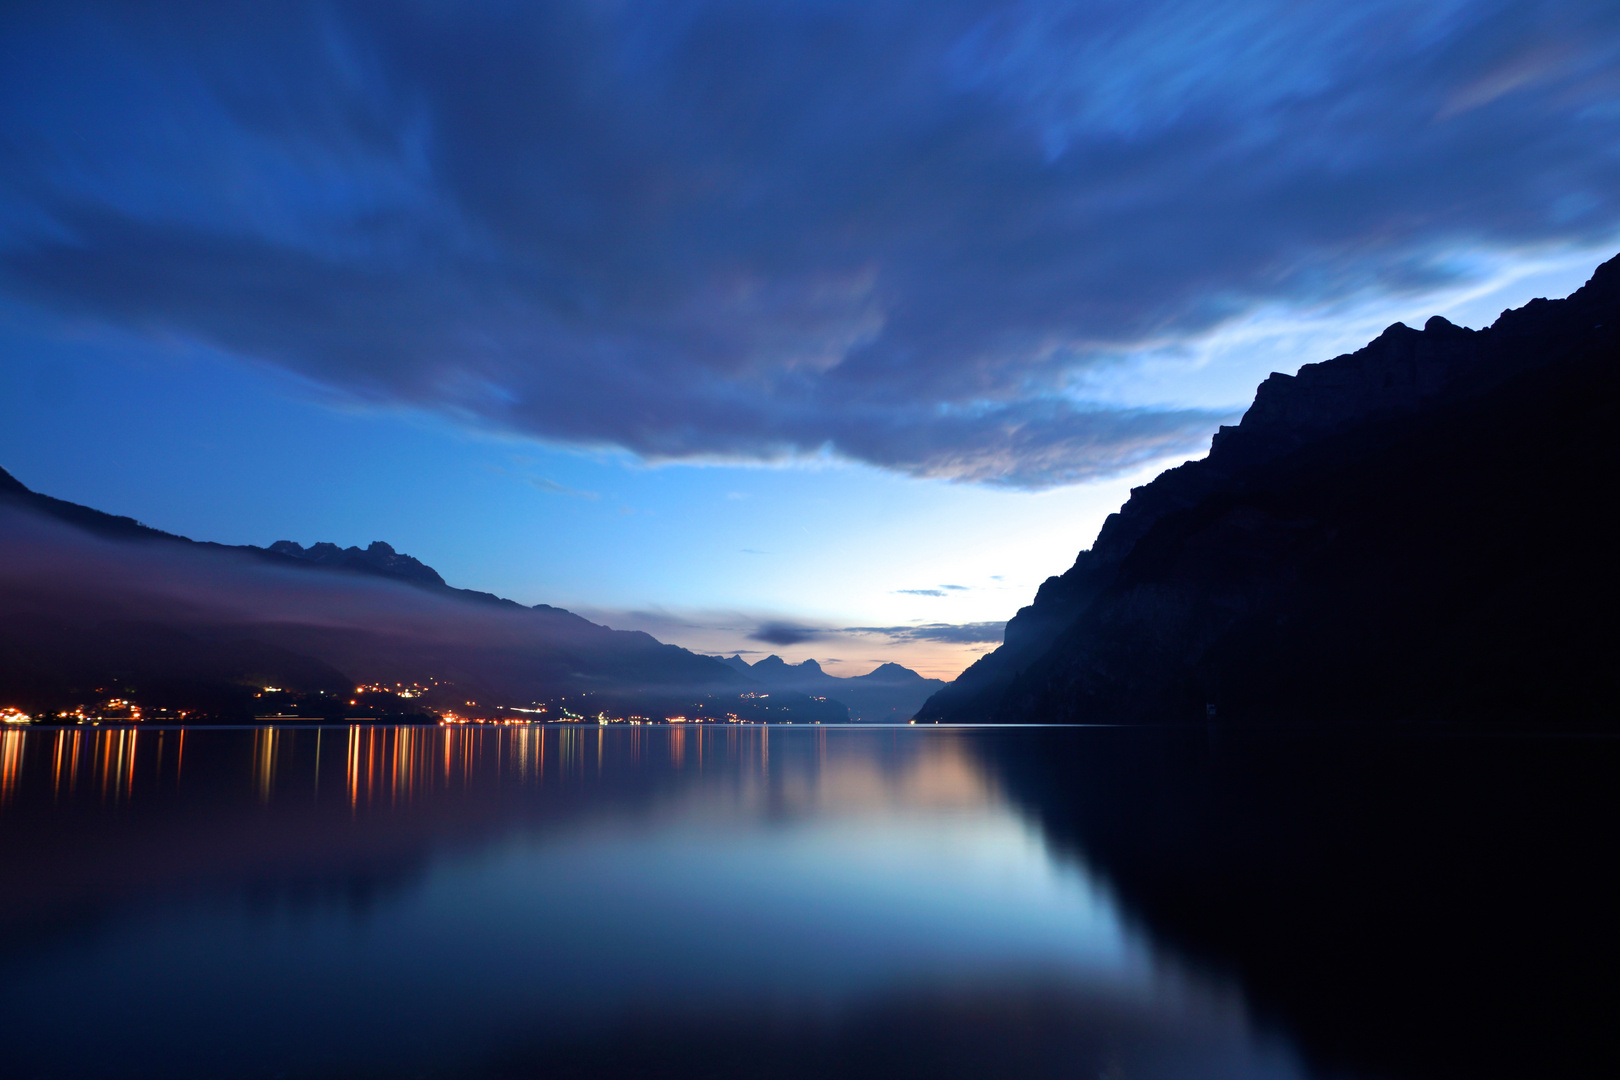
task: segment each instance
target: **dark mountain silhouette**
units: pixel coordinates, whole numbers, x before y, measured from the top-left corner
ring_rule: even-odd
[[[1065,574],[1050,579],[1007,626],[1004,644],[930,699],[918,719],[1072,721],[1336,718],[1613,718],[1616,696],[1613,539],[1604,506],[1616,469],[1616,363],[1620,358],[1620,258],[1565,301],[1536,300],[1476,332],[1434,317],[1421,332],[1397,323],[1360,351],[1265,380],[1240,425],[1220,429],[1206,458],[1169,470],[1137,490]]]
[[[197,541],[149,527],[129,517],[111,514],[33,491],[0,467],[0,507],[30,510],[107,539],[172,542],[200,550],[241,553],[272,565],[312,567],[391,578],[421,587],[449,592],[463,598],[481,600],[518,608],[523,606],[488,593],[450,587],[436,571],[411,556],[400,554],[384,541],[374,541],[365,550],[354,546],[343,548],[325,541],[308,547],[283,539],[263,548],[250,545],[224,545],[208,541]],[[542,604],[534,609],[561,611]]]
[[[138,694],[143,702],[170,701],[195,711],[236,719],[269,709],[262,688],[330,698],[330,711],[345,712],[356,684],[415,683],[447,687],[421,705],[518,704],[569,698],[593,713],[700,714],[751,710],[738,695],[752,685],[726,665],[638,632],[612,630],[550,605],[525,606],[489,594],[452,588],[431,568],[379,541],[364,549],[282,541],[265,548],[197,542],[32,491],[0,469],[0,690],[8,700],[48,712],[101,696]],[[755,718],[843,720],[842,707],[791,693],[777,698]]]
[[[722,658],[720,662],[747,676],[773,693],[788,691],[828,698],[846,706],[852,719],[869,722],[902,723],[909,720],[930,694],[946,685],[942,680],[925,678],[916,672],[895,663],[885,663],[865,675],[844,678],[827,674],[813,658],[792,666],[774,653],[751,665],[740,657]]]

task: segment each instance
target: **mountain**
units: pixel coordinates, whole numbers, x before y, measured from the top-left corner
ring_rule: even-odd
[[[1220,429],[1206,458],[1169,470],[1137,490],[1066,573],[1049,579],[1006,629],[1004,644],[928,700],[918,719],[1092,721],[1223,719],[1614,719],[1617,699],[1614,544],[1605,496],[1616,474],[1617,363],[1620,359],[1620,261],[1617,257],[1567,300],[1536,300],[1476,332],[1433,317],[1420,332],[1397,323],[1362,350],[1266,379],[1239,425]]]
[[[865,722],[906,723],[931,694],[947,685],[943,680],[925,678],[916,672],[895,663],[885,663],[865,675],[844,678],[827,674],[813,658],[792,666],[774,653],[751,665],[739,656],[721,658],[720,662],[747,676],[773,693],[796,692],[837,701],[848,708],[851,719]]]
[[[356,547],[342,548],[332,543],[317,543],[307,548],[293,541],[278,541],[264,548],[248,545],[235,546],[193,540],[146,526],[130,517],[111,514],[32,491],[0,467],[0,509],[25,510],[48,517],[108,540],[165,541],[185,546],[194,551],[232,552],[273,565],[315,567],[389,578],[469,599],[488,601],[516,608],[522,605],[483,592],[454,588],[446,584],[438,573],[415,558],[397,553],[389,544],[377,540],[364,549]],[[536,609],[561,611],[545,605],[537,605]]]
[[[717,657],[719,662],[745,675],[749,674],[751,670],[750,666],[747,661],[743,660],[740,655],[735,655],[729,658]]]
[[[728,666],[637,632],[611,630],[548,604],[528,607],[485,593],[452,588],[433,569],[379,541],[364,549],[281,541],[264,548],[198,542],[32,491],[0,469],[0,696],[28,711],[54,712],[103,698],[136,698],[149,707],[234,719],[295,709],[314,716],[366,712],[357,685],[400,687],[409,692],[367,699],[408,710],[548,704],[591,714],[712,715],[843,720],[842,708],[798,693],[759,706],[740,696],[750,684]]]
[[[375,541],[364,550],[357,547],[342,548],[332,543],[316,543],[307,549],[292,541],[283,540],[269,545],[268,552],[318,565],[394,578],[427,587],[441,587],[447,585],[438,573],[415,558],[397,553],[387,542]]]

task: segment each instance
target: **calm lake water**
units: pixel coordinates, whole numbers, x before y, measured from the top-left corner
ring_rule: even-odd
[[[1614,1001],[1612,968],[1591,1011],[1510,1009],[1525,1037],[1490,1040],[1501,1020],[1465,1002],[1479,981],[1449,950],[1493,952],[1485,968],[1517,977],[1558,945],[1507,878],[1533,872],[1546,903],[1577,887],[1585,897],[1555,904],[1599,966],[1614,959],[1601,917],[1611,879],[1558,880],[1564,864],[1528,866],[1492,811],[1481,819],[1495,840],[1447,833],[1467,865],[1405,851],[1430,833],[1400,824],[1402,778],[1378,769],[1347,833],[1337,810],[1322,817],[1323,771],[1354,787],[1394,756],[1425,776],[1436,759],[1487,785],[1516,770],[1531,788],[1577,788],[1615,760],[1610,740],[1421,742],[1417,747],[1227,745],[1208,733],[828,727],[537,727],[5,731],[0,737],[0,1011],[6,1074],[27,1077],[949,1076],[1151,1078],[1479,1075],[1527,1050],[1546,1073],[1575,1074],[1610,1044],[1595,1025]],[[1475,889],[1474,871],[1499,894],[1459,944],[1427,924],[1429,905]],[[1275,793],[1250,778],[1280,760],[1302,789]],[[1611,785],[1596,784],[1581,814],[1609,814]],[[1543,977],[1576,977],[1581,960],[1553,957]],[[1392,903],[1389,894],[1414,883],[1425,893]]]

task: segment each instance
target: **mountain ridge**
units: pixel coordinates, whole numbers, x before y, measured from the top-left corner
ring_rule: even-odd
[[[307,548],[291,540],[280,540],[264,547],[253,545],[231,545],[196,539],[158,529],[127,516],[113,514],[34,491],[4,469],[0,467],[0,498],[110,539],[174,543],[214,551],[243,553],[273,564],[384,577],[478,601],[522,608],[527,606],[491,593],[449,586],[435,570],[411,556],[400,554],[384,541],[373,541],[365,550],[355,546],[345,548],[330,542],[318,542]],[[529,608],[574,615],[564,609],[540,603]]]
[[[1252,534],[1267,532],[1283,553],[1285,527],[1254,502],[1264,489],[1285,489],[1299,510],[1311,484],[1344,483],[1346,500],[1380,478],[1364,474],[1385,447],[1405,442],[1437,483],[1457,487],[1472,484],[1466,461],[1449,461],[1426,431],[1454,414],[1490,414],[1484,431],[1455,419],[1456,436],[1515,476],[1509,445],[1525,460],[1543,461],[1552,484],[1568,487],[1571,506],[1582,507],[1602,482],[1595,462],[1613,453],[1589,446],[1574,483],[1559,478],[1559,447],[1559,408],[1588,412],[1611,391],[1620,322],[1620,261],[1620,256],[1599,266],[1585,286],[1565,300],[1537,299],[1475,332],[1432,317],[1421,331],[1396,323],[1360,350],[1265,379],[1240,423],[1219,430],[1206,457],[1166,471],[1137,489],[1068,570],[1043,582],[1033,602],[1009,621],[1002,647],[982,658],[922,707],[917,718],[932,721],[1138,715],[1154,701],[1180,719],[1221,707],[1219,648],[1233,630],[1214,613],[1186,614],[1216,596],[1249,620],[1296,586],[1271,581],[1269,599],[1226,588],[1210,570],[1201,593],[1186,575],[1174,584],[1150,577],[1148,562],[1190,558],[1192,543],[1206,544],[1205,555],[1239,561],[1251,554],[1235,538],[1216,543],[1208,532],[1195,534],[1193,518],[1223,502],[1229,515],[1248,499]],[[1181,699],[1172,707],[1150,690],[1134,708],[1109,696],[1131,679],[1122,673],[1150,667],[1181,682]],[[1326,551],[1335,544],[1328,525],[1335,508],[1318,499],[1294,525]],[[1059,646],[1091,657],[1088,676],[1064,668]],[[1541,512],[1530,480],[1512,489],[1524,513]],[[1310,575],[1317,556],[1290,549],[1291,572]],[[1145,628],[1156,619],[1185,638],[1175,644]],[[1398,487],[1402,465],[1387,460],[1382,482]],[[1187,649],[1180,662],[1146,657],[1156,649]],[[1156,603],[1185,610],[1178,616],[1150,613]],[[1536,403],[1537,412],[1514,413],[1515,399]],[[1391,504],[1387,512],[1411,516],[1422,509]],[[1390,574],[1401,574],[1397,552],[1389,555]],[[1363,500],[1361,513],[1377,515],[1376,501]],[[1551,386],[1564,397],[1542,402]],[[1246,570],[1258,590],[1260,571]],[[1224,526],[1242,532],[1235,517]]]
[[[53,711],[122,689],[155,699],[205,702],[204,710],[243,719],[246,710],[268,708],[267,689],[326,698],[326,710],[340,712],[358,684],[457,686],[434,707],[460,706],[464,697],[517,704],[585,696],[614,712],[720,713],[751,709],[737,697],[753,684],[720,662],[633,630],[614,630],[548,604],[526,606],[487,593],[451,587],[432,568],[378,540],[365,549],[279,541],[265,548],[197,541],[33,491],[7,471],[0,472],[0,690],[40,711]],[[843,705],[790,694],[754,708],[761,718],[848,719]]]
[[[904,723],[908,721],[932,692],[946,685],[942,680],[927,678],[895,662],[885,662],[872,671],[859,676],[841,677],[827,674],[813,658],[794,665],[773,653],[751,665],[739,655],[719,658],[722,663],[775,692],[787,690],[833,698],[849,708],[852,719],[870,722]]]

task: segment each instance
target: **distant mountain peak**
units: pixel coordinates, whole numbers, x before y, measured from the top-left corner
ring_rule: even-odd
[[[399,554],[385,541],[373,541],[365,550],[355,546],[344,548],[330,542],[318,542],[306,548],[294,541],[282,540],[270,545],[267,550],[275,554],[325,566],[387,576],[420,585],[445,586],[444,580],[435,570],[411,556]]]
[[[894,662],[885,662],[859,678],[875,681],[893,682],[897,681],[916,682],[922,682],[926,681],[923,676],[913,670]]]

